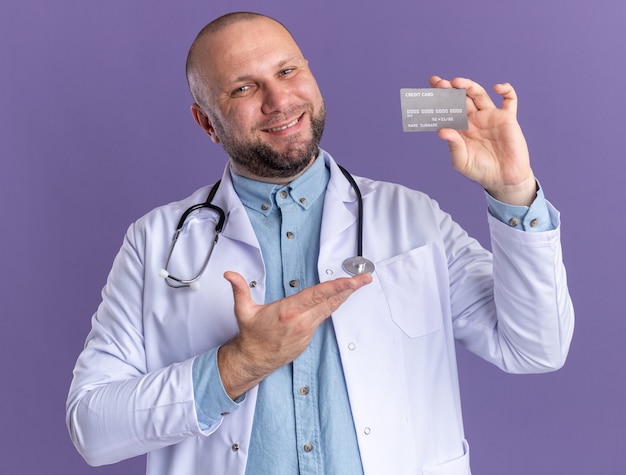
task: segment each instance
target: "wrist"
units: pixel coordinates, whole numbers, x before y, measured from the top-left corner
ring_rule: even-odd
[[[231,399],[236,400],[246,392],[260,382],[265,377],[260,375],[249,367],[248,360],[238,348],[236,341],[232,341],[218,348],[217,359],[217,363],[224,389]]]
[[[485,191],[495,199],[505,204],[516,206],[530,206],[536,198],[539,187],[534,175],[533,175],[520,184],[503,186],[498,188],[485,188]]]

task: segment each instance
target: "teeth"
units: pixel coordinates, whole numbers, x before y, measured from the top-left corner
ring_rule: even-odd
[[[298,123],[299,119],[298,117],[297,119],[296,119],[290,123],[284,126],[277,127],[273,128],[267,129],[268,132],[276,132],[280,131],[285,130],[288,128],[292,127]]]

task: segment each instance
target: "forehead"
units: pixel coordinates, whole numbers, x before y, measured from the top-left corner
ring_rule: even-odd
[[[227,25],[215,32],[208,34],[201,44],[200,61],[205,71],[212,79],[221,81],[230,79],[238,74],[251,73],[258,69],[275,67],[278,63],[292,59],[303,59],[301,51],[288,31],[279,23],[267,18],[243,20]]]

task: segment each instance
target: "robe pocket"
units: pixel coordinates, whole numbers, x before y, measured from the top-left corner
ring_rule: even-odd
[[[437,277],[431,247],[425,245],[383,261],[376,263],[376,272],[385,295],[390,311],[392,320],[408,337],[413,338],[429,334],[439,330],[442,324],[442,315],[440,297],[437,284]]]
[[[464,453],[461,457],[439,465],[424,468],[421,475],[471,475],[469,452],[469,444],[463,439],[463,445]]]

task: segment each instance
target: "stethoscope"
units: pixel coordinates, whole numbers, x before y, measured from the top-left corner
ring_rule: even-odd
[[[159,276],[165,279],[167,285],[173,288],[185,288],[198,289],[200,279],[207,267],[216,244],[223,229],[225,221],[225,213],[220,207],[211,204],[220,184],[221,180],[213,185],[205,202],[194,205],[187,209],[182,215],[178,223],[170,245],[164,267],[159,272]],[[207,256],[199,272],[190,279],[183,279],[169,273],[168,268],[174,249],[186,220],[191,213],[202,208],[208,208],[214,210],[219,216],[215,229],[215,236]],[[373,262],[362,256],[363,232],[363,208],[361,192],[355,180],[345,168],[338,166],[352,187],[357,197],[358,208],[357,215],[357,255],[344,260],[342,264],[343,269],[350,275],[355,275],[374,272],[375,267]]]

